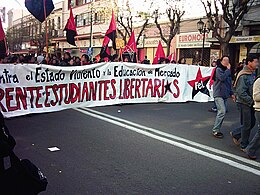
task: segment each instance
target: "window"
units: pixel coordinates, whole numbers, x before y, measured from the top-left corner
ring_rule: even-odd
[[[77,6],[83,5],[84,1],[83,3],[84,0],[77,0]]]
[[[91,12],[87,12],[89,13],[79,14],[81,15],[76,15],[75,20],[76,25],[77,27],[82,26],[90,25],[91,23]],[[104,23],[105,21],[104,13],[100,12],[96,13],[93,13],[93,24],[98,23]]]
[[[31,34],[28,36],[33,37],[34,33],[34,27],[32,23],[31,30]]]
[[[68,3],[68,10],[71,4],[71,7],[75,7],[76,5],[76,0],[69,0]]]
[[[52,21],[52,25],[51,29],[53,30],[55,27],[55,22],[53,18]]]
[[[35,32],[34,36],[36,36],[38,33],[37,23],[36,25],[35,23]]]
[[[68,0],[68,10],[71,4],[71,7],[74,7],[83,5],[89,3],[96,1],[94,0]]]
[[[58,17],[57,22],[57,29],[60,29],[61,27],[61,19],[62,18]]]
[[[96,23],[98,20],[98,13],[95,13],[94,16],[94,22]]]
[[[29,23],[28,28],[28,33],[30,36],[31,32],[31,27]]]
[[[32,24],[29,24],[29,34],[28,34],[30,37],[33,33]]]
[[[100,12],[94,14],[94,18],[93,19],[94,23],[104,23],[105,21],[104,13]]]
[[[42,32],[42,26],[43,25],[39,24],[39,34],[43,33]]]
[[[51,20],[49,20],[48,23],[48,31],[50,35],[52,29],[51,26]]]
[[[83,26],[90,25],[91,17],[90,19],[91,15],[90,12],[88,13],[86,13],[78,15],[75,17],[76,23],[77,28],[79,26]]]
[[[91,1],[92,0],[84,0],[85,3],[90,3]],[[95,0],[93,0],[94,3]]]

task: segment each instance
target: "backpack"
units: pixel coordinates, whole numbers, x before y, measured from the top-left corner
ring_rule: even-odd
[[[0,185],[1,193],[11,195],[35,195],[41,192],[46,190],[48,182],[47,179],[37,166],[27,159],[20,160],[13,152],[10,157],[11,158],[12,158],[14,162],[12,163],[10,168],[6,169],[2,175],[0,177]]]

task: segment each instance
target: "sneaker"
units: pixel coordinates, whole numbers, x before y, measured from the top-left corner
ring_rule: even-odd
[[[223,138],[223,134],[220,132],[212,132],[212,135],[217,138],[221,138],[219,139]]]
[[[230,136],[232,137],[233,142],[235,145],[239,145],[240,143],[239,139],[237,139],[234,137],[232,132],[230,132]]]
[[[245,153],[247,152],[246,148],[240,148],[241,151]]]
[[[212,108],[207,111],[211,112],[217,112],[217,109],[213,108]]]
[[[252,160],[256,160],[257,157],[255,156],[247,155],[248,158]]]

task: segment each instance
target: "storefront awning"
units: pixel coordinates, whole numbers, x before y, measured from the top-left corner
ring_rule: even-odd
[[[260,43],[258,43],[254,45],[249,52],[251,54],[256,54],[260,55]]]
[[[75,36],[75,39],[88,39],[90,38],[90,34],[85,34],[81,35]],[[59,37],[58,38],[54,38],[50,41],[54,42],[61,41],[66,41],[66,37]],[[104,37],[105,35],[105,34],[100,32],[97,32],[93,33],[93,38],[98,37]]]
[[[260,36],[258,35],[254,36],[233,36],[230,41],[230,43],[247,43],[256,42],[260,42]]]

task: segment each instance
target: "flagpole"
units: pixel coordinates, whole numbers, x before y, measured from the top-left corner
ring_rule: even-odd
[[[122,49],[121,46],[119,52],[120,50],[120,54],[121,62],[123,62],[123,60]]]
[[[79,38],[77,36],[78,46],[79,52],[80,50],[80,45]]]
[[[8,55],[8,50],[6,40],[5,36],[4,38],[4,40],[6,51],[6,55]]]
[[[46,35],[45,40],[46,38],[45,42],[46,40],[46,54],[48,54],[48,27],[46,17],[47,19],[46,14],[46,0],[42,0],[44,1],[44,10],[45,24]]]

